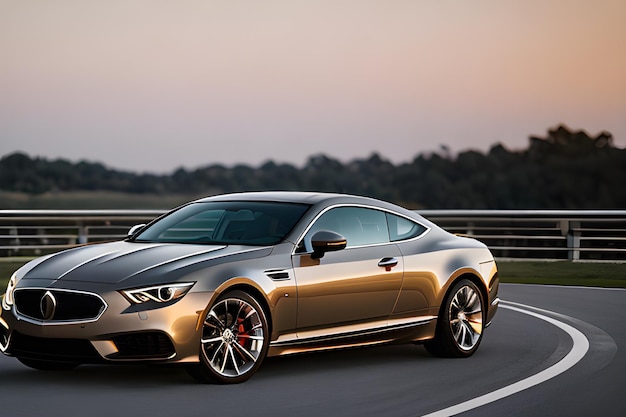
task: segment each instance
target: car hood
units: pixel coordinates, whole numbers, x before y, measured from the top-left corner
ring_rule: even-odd
[[[42,279],[69,282],[67,281],[102,283],[112,284],[129,281],[147,282],[156,280],[174,280],[183,275],[208,266],[228,260],[243,258],[252,258],[264,256],[271,252],[271,247],[255,248],[239,246],[219,246],[155,243],[137,243],[123,241],[75,248],[33,261],[25,266],[27,270],[21,279]]]

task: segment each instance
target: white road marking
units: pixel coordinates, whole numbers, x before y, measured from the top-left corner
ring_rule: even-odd
[[[526,305],[510,302],[502,301],[500,307],[532,316],[545,321],[563,330],[572,338],[573,344],[572,348],[568,354],[555,364],[548,368],[536,374],[517,382],[497,390],[478,397],[432,413],[422,416],[425,417],[441,417],[454,415],[471,410],[501,399],[542,383],[561,374],[572,367],[584,357],[589,348],[589,341],[582,332],[567,324],[542,314],[527,309],[549,313],[553,312]]]

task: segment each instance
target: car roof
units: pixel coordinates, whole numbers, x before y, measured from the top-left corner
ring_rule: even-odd
[[[283,191],[268,191],[264,192],[249,192],[225,194],[208,197],[197,200],[194,202],[225,201],[267,201],[282,202],[316,204],[320,202],[332,199],[341,199],[367,201],[377,201],[365,197],[361,197],[342,194],[311,192]]]
[[[368,197],[334,193],[314,192],[284,191],[264,191],[262,192],[248,192],[225,194],[208,197],[194,201],[194,203],[203,202],[230,201],[259,201],[274,202],[297,203],[309,204],[313,206],[319,204],[325,205],[338,204],[358,204],[382,208],[404,214],[414,218],[419,215],[400,206],[384,201]]]

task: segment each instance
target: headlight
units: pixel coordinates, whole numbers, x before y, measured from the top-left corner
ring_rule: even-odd
[[[134,304],[140,304],[151,301],[159,303],[165,303],[182,297],[190,290],[194,283],[178,283],[174,284],[168,284],[162,285],[121,291],[122,294],[130,301]]]
[[[4,309],[9,310],[14,303],[14,292],[17,281],[15,274],[13,274],[10,279],[7,286],[6,292],[3,298],[2,305]]]

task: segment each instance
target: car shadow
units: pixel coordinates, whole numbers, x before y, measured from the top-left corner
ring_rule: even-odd
[[[154,387],[189,385],[198,385],[197,381],[187,374],[181,365],[82,365],[72,370],[64,371],[40,371],[28,368],[11,358],[1,358],[0,365],[1,372],[0,385],[7,383],[25,386],[53,384],[56,386],[65,385],[76,387],[94,388],[114,385],[121,388],[141,387],[145,388]],[[301,379],[322,372],[339,371],[348,373],[352,370],[366,370],[373,367],[415,364],[424,361],[433,359],[423,347],[409,344],[346,349],[298,354],[286,356],[266,358],[260,369],[251,381],[258,382],[293,377],[296,373]]]

